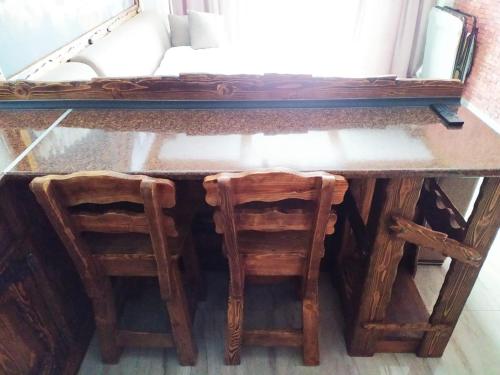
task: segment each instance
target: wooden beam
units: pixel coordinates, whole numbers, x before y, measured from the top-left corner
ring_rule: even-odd
[[[375,193],[378,204],[371,212],[368,224],[375,227],[375,235],[367,271],[364,277],[364,282],[358,308],[352,326],[348,327],[347,340],[347,347],[350,355],[370,356],[374,354],[377,340],[379,339],[377,332],[363,327],[364,323],[372,321],[384,321],[391,297],[393,285],[397,275],[398,266],[402,256],[405,242],[401,239],[395,238],[390,234],[389,225],[392,215],[397,214],[407,217],[413,217],[415,209],[421,190],[423,179],[419,178],[397,178],[378,181]]]
[[[477,267],[481,264],[482,257],[474,248],[464,245],[457,241],[449,238],[447,234],[435,231],[417,224],[398,215],[392,217],[394,224],[390,226],[390,230],[399,238],[416,245],[426,247],[439,252],[445,256],[449,256],[461,262]]]
[[[450,330],[451,327],[444,325],[433,325],[427,322],[420,323],[364,323],[363,327],[370,330],[392,331],[401,332],[436,332]]]
[[[243,333],[243,342],[245,345],[264,346],[273,347],[277,346],[298,347],[302,347],[302,331],[300,330],[280,329],[282,330],[245,330]]]
[[[141,332],[125,330],[119,330],[117,334],[117,341],[119,346],[128,347],[140,347],[149,348],[162,347],[167,348],[174,347],[174,343],[171,334],[159,333]]]
[[[71,82],[46,82],[16,81],[0,82],[0,100],[100,99],[171,100],[202,100],[223,101],[246,100],[332,100],[355,99],[428,98],[460,98],[463,90],[463,84],[457,80],[432,80],[398,79],[394,77],[356,78],[326,78],[303,75],[284,75],[276,74],[254,75],[223,75],[188,74],[177,77],[98,78],[89,81]]]
[[[481,186],[480,192],[467,225],[464,243],[476,249],[482,256],[481,266],[484,261],[497,234],[500,223],[500,178],[485,178]],[[429,320],[431,324],[446,324],[454,327],[458,320],[469,295],[480,272],[480,267],[475,267],[453,260]],[[418,351],[418,355],[422,357],[441,357],[452,334],[452,329],[448,332],[430,332],[425,334]]]

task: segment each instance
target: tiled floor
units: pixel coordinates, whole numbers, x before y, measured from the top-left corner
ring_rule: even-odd
[[[223,336],[225,317],[226,282],[221,274],[210,274],[208,300],[199,306],[194,327],[199,348],[198,364],[194,367],[179,367],[174,350],[134,349],[125,350],[118,365],[103,365],[100,360],[97,342],[94,338],[80,370],[80,375],[119,374],[123,375],[136,374],[146,375],[197,374],[217,375],[222,374],[364,374],[467,374],[496,375],[500,373],[500,235],[498,235],[443,357],[439,359],[421,359],[412,354],[378,354],[371,358],[354,358],[347,355],[342,334],[342,318],[337,300],[326,275],[322,275],[321,288],[321,365],[317,367],[303,367],[300,350],[244,347],[242,354],[242,364],[237,367],[223,366]],[[300,325],[300,312],[291,287],[286,285],[269,286],[251,286],[247,295],[246,323],[250,326],[257,321],[261,327],[282,324],[296,326]],[[420,268],[417,277],[417,283],[427,305],[432,307],[448,265],[442,267],[430,266]],[[135,314],[141,314],[144,310],[139,308]],[[147,310],[148,303],[144,302],[143,308]]]

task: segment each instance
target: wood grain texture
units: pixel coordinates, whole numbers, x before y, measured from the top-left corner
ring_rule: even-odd
[[[276,74],[254,75],[220,75],[187,74],[177,77],[100,78],[89,81],[61,82],[0,81],[0,100],[79,99],[192,100],[320,100],[347,99],[413,98],[432,97],[447,97],[460,98],[463,90],[463,84],[458,80],[434,80],[398,79],[393,76],[387,76],[368,78],[323,78],[304,75],[284,75]]]
[[[263,346],[276,347],[280,346],[295,347],[301,347],[303,338],[302,335],[302,330],[280,329],[282,330],[245,330],[243,336],[243,343],[250,346],[254,345],[259,346]]]
[[[376,223],[376,232],[367,272],[365,276],[359,306],[353,324],[347,335],[347,342],[348,350],[351,355],[357,355],[370,356],[374,354],[375,346],[378,336],[376,332],[364,329],[361,325],[370,322],[378,322],[384,319],[391,296],[393,284],[396,278],[398,265],[403,254],[404,241],[390,236],[389,227],[392,215],[399,214],[405,217],[413,218],[415,207],[418,200],[423,180],[419,178],[399,178],[378,182],[380,187],[380,207],[372,211],[369,222]]]
[[[393,216],[394,224],[390,226],[390,230],[395,233],[395,236],[406,241],[417,245],[426,247],[439,252],[445,256],[449,256],[461,262],[477,267],[481,264],[482,255],[473,248],[469,246],[464,245],[457,241],[449,238],[447,234],[435,231],[415,223],[400,216]]]
[[[332,211],[332,204],[340,204],[347,189],[347,182],[343,177],[331,175],[323,172],[300,173],[282,170],[264,170],[238,173],[223,173],[205,178],[204,183],[207,203],[216,207],[214,218],[216,230],[224,235],[224,249],[229,262],[230,276],[227,331],[226,335],[225,360],[227,364],[239,364],[241,347],[244,336],[254,344],[263,343],[267,346],[271,346],[275,343],[281,345],[286,341],[281,332],[271,331],[252,331],[248,337],[243,329],[244,284],[246,275],[254,280],[258,277],[268,280],[273,277],[300,276],[301,280],[302,311],[303,325],[300,338],[305,365],[319,365],[319,330],[318,280],[320,263],[324,253],[324,242],[327,231],[333,229],[332,219],[336,220],[336,216]],[[292,200],[303,207],[291,209],[280,207],[287,200]],[[295,337],[293,343],[299,338]]]
[[[500,178],[485,178],[481,186],[479,195],[475,203],[473,211],[467,223],[464,244],[475,248],[482,256],[481,266],[486,257],[500,226]],[[455,327],[469,295],[482,267],[475,267],[453,260],[442,287],[430,318],[430,324],[447,324]],[[440,332],[432,332],[425,335],[418,350],[418,355],[424,357],[438,357],[442,355],[452,334],[452,330],[446,333]]]
[[[34,184],[41,185],[50,182],[59,190],[58,193],[65,206],[75,206],[83,204],[107,204],[121,202],[128,202],[132,203],[143,204],[143,199],[140,188],[141,182],[148,176],[136,175],[126,175],[110,171],[87,171],[83,172],[78,172],[66,175],[50,175],[38,177],[34,180]],[[172,208],[175,204],[175,188],[173,182],[163,179],[158,180],[159,186],[158,198],[163,208]]]
[[[2,327],[0,329],[0,373],[47,373],[46,368],[56,365],[60,374],[75,374],[84,354],[92,332],[90,305],[86,299],[73,266],[64,249],[55,236],[26,183],[4,182],[0,182],[0,318]]]
[[[398,281],[390,286],[390,303],[382,314],[361,324],[362,328],[372,332],[372,337],[362,330],[357,329],[362,341],[357,341],[354,334],[354,343],[362,346],[361,350],[354,352],[358,355],[372,355],[374,351],[413,352],[422,357],[438,357],[442,356],[483,263],[489,249],[497,233],[500,222],[500,178],[485,178],[471,216],[466,225],[464,243],[448,238],[446,233],[437,232],[404,218],[400,212],[392,215],[392,226],[389,222],[389,229],[395,233],[394,237],[436,250],[453,258],[450,268],[447,273],[430,317],[420,295],[408,270],[397,262],[388,262],[380,265],[388,272],[397,274]],[[447,207],[447,197],[441,192],[434,190],[437,194],[433,198],[435,202],[430,202],[432,207],[440,207],[445,211],[449,211],[455,216],[454,210]],[[383,296],[380,291],[375,296],[373,307],[377,309]],[[367,347],[366,342],[374,339],[373,347]],[[442,216],[448,221],[451,215],[447,214]],[[444,227],[450,227],[448,222]],[[421,313],[415,314],[420,309]]]
[[[72,214],[71,219],[77,229],[81,232],[93,232],[116,233],[149,233],[149,228],[147,218],[144,214],[136,213],[128,213],[110,210],[103,214],[87,213]],[[175,226],[174,219],[168,216],[164,216],[163,221],[164,232],[170,237],[176,237],[179,235]]]
[[[133,176],[112,172],[83,172],[65,176],[48,176],[36,178],[31,182],[31,188],[66,247],[76,266],[88,294],[92,301],[103,361],[114,364],[118,361],[124,345],[136,342],[141,346],[153,346],[157,344],[164,347],[167,341],[157,334],[120,332],[117,325],[118,319],[110,276],[153,276],[158,278],[161,296],[166,303],[170,318],[173,339],[178,352],[179,362],[184,365],[193,365],[196,360],[196,347],[192,338],[191,321],[193,315],[189,309],[177,261],[183,250],[170,245],[174,243],[182,246],[181,242],[168,241],[168,234],[178,234],[173,221],[165,215],[163,209],[175,205],[175,187],[172,181],[140,176]],[[114,209],[106,212],[105,206],[124,203],[129,202],[142,206],[143,214],[125,210],[118,212]],[[92,217],[71,214],[81,208],[82,204],[94,205]],[[148,236],[137,234],[145,231],[146,223]],[[115,232],[126,233],[117,237]]]
[[[451,328],[450,326],[442,325],[433,325],[429,323],[423,322],[421,323],[367,323],[363,325],[364,328],[372,330],[390,331],[405,332],[410,332],[414,331],[421,332],[432,332],[450,330]]]
[[[349,180],[349,188],[346,194],[344,202],[341,208],[341,216],[344,220],[341,235],[341,245],[335,261],[335,268],[332,273],[333,277],[338,289],[343,302],[342,305],[348,326],[354,317],[353,311],[357,302],[353,302],[359,297],[362,288],[361,277],[363,266],[362,258],[368,256],[370,247],[370,239],[366,230],[366,226],[372,203],[376,182],[374,178],[367,179],[353,179]],[[356,217],[361,217],[361,225],[356,226],[359,230],[357,235],[353,233],[353,225],[351,221],[356,221]],[[349,216],[354,214],[354,218]]]
[[[274,202],[288,199],[315,200],[317,192],[317,183],[321,178],[333,175],[323,172],[298,172],[282,169],[276,169],[272,170],[263,170],[230,174],[233,179],[232,192],[234,205],[238,205],[250,202],[260,201],[261,202]],[[226,174],[223,173],[218,175],[208,176],[204,179],[203,185],[206,191],[206,201],[209,205],[216,206],[221,204],[217,181]],[[331,205],[341,203],[348,186],[347,180],[341,176],[335,176],[336,189],[332,198]]]
[[[250,276],[300,276],[304,273],[305,258],[303,254],[299,254],[288,252],[273,252],[275,253],[249,254],[244,255],[244,263],[245,275]]]
[[[238,226],[238,230],[243,231],[259,231],[278,232],[286,230],[306,231],[311,229],[313,218],[312,213],[302,209],[286,209],[282,210],[278,208],[268,208],[266,209],[236,209],[235,214]],[[223,234],[223,219],[220,210],[216,210],[213,217],[217,233]],[[337,217],[336,212],[331,212],[327,224],[327,234],[333,234]]]
[[[243,340],[243,327],[244,305],[244,301],[243,297],[234,296],[230,295],[228,300],[226,332],[224,356],[224,361],[226,365],[239,365],[241,361],[241,347]]]

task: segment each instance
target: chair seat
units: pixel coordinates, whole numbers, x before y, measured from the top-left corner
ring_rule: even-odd
[[[310,233],[306,231],[293,231],[271,232],[247,231],[238,232],[238,247],[240,252],[244,254],[259,253],[288,253],[306,256],[308,249],[310,246]]]

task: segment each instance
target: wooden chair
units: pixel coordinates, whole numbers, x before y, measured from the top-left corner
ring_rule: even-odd
[[[286,346],[303,347],[303,358],[306,365],[319,365],[318,324],[318,281],[320,261],[324,254],[324,235],[333,233],[337,215],[331,210],[332,204],[341,204],[348,182],[342,177],[320,172],[310,173],[298,173],[287,171],[259,171],[261,172],[223,173],[205,178],[206,200],[209,205],[216,207],[214,218],[217,232],[224,235],[224,250],[229,262],[230,278],[225,349],[225,360],[227,364],[239,364],[241,344],[272,346]],[[253,278],[275,276],[300,276],[302,280],[302,301],[303,323],[302,330],[243,330],[244,285],[246,276]]]
[[[178,264],[183,257],[187,276],[192,280],[200,281],[200,272],[189,231],[186,227],[176,226],[173,216],[176,200],[174,183],[170,180],[128,175],[111,172],[83,172],[62,176],[53,175],[35,178],[31,183],[31,188],[68,251],[77,269],[92,302],[103,361],[107,363],[116,363],[124,346],[157,347],[176,347],[181,365],[193,365],[196,361],[197,351],[192,333],[192,320],[194,305],[189,307]],[[118,329],[117,316],[110,276],[158,277],[161,296],[165,303],[171,322],[172,334],[141,332]]]

